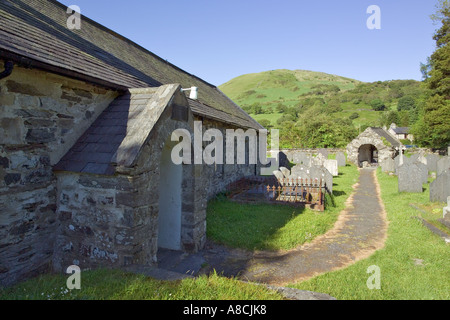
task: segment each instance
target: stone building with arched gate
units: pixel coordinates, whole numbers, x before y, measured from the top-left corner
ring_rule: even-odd
[[[349,144],[347,148],[348,161],[353,163],[360,167],[367,165],[374,165],[382,163],[385,160],[389,158],[395,158],[399,153],[399,149],[402,143],[384,129],[376,127],[369,127]]]

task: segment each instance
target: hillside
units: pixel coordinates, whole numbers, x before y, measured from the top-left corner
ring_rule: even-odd
[[[218,88],[222,91],[265,127],[289,130],[304,130],[300,126],[309,121],[320,119],[324,132],[322,139],[326,135],[328,124],[350,127],[339,144],[343,144],[358,132],[369,126],[377,126],[388,125],[393,122],[403,126],[409,126],[417,120],[417,109],[423,90],[420,82],[412,80],[397,80],[368,83],[335,75],[317,72],[300,70],[287,70],[283,69],[243,75],[229,81]],[[330,145],[318,137],[314,143]],[[306,143],[303,136],[302,143],[307,146],[312,143]]]
[[[328,86],[337,85],[341,91],[344,91],[355,88],[359,81],[334,75],[317,72],[301,70],[296,70],[292,71],[283,69],[284,70],[275,70],[258,73],[242,75],[227,82],[219,87],[225,94],[242,107],[258,103],[265,107],[282,102],[288,106],[296,105],[302,95],[313,93],[315,89],[314,87],[320,85]]]

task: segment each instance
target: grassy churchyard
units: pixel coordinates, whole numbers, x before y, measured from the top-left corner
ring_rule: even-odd
[[[423,186],[427,189],[421,194],[397,193],[397,177],[384,174],[379,168],[377,175],[389,223],[388,236],[385,246],[370,257],[342,270],[327,273],[309,280],[289,285],[294,288],[324,293],[339,299],[384,299],[450,299],[450,270],[448,266],[450,255],[448,246],[442,239],[425,228],[416,217],[420,215],[432,221],[433,209],[429,215],[425,215],[426,209],[418,212],[417,208],[437,208],[438,204],[428,203],[428,185]],[[66,286],[67,275],[45,275],[0,291],[0,299],[67,300],[77,299],[90,300],[225,300],[273,300],[284,299],[281,295],[264,287],[215,274],[176,281],[162,281],[117,270],[83,271],[82,290],[68,290]],[[334,205],[329,205],[323,214],[307,209],[298,209],[288,206],[238,204],[221,197],[210,202],[208,209],[208,237],[217,242],[232,247],[250,250],[290,250],[312,240],[332,228],[352,191],[352,187],[358,179],[359,171],[354,165],[347,165],[335,179],[334,196]],[[378,266],[381,275],[380,288],[371,290],[366,286],[369,277],[368,268],[372,266]]]

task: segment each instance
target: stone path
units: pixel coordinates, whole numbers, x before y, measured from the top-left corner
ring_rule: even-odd
[[[387,234],[387,221],[383,203],[380,197],[380,190],[374,169],[362,169],[359,181],[354,187],[354,191],[347,202],[346,208],[340,215],[333,229],[311,242],[293,250],[276,252],[250,252],[245,250],[231,249],[211,243],[202,252],[192,255],[168,251],[161,251],[159,257],[159,268],[179,275],[190,276],[206,273],[216,270],[218,274],[231,277],[236,277],[242,280],[277,286],[298,282],[324,273],[347,267],[359,260],[364,259],[383,247]]]
[[[348,200],[346,208],[341,214],[333,229],[324,235],[317,238],[312,242],[296,249],[284,252],[258,252],[250,253],[240,250],[231,250],[226,258],[221,261],[214,261],[213,255],[219,253],[213,251],[204,255],[211,268],[230,276],[234,275],[243,280],[274,285],[283,285],[300,281],[331,271],[346,267],[359,260],[367,258],[377,250],[384,247],[387,231],[386,214],[380,196],[380,190],[374,169],[362,169],[359,181],[354,187],[354,191]],[[224,247],[215,250],[226,250]]]

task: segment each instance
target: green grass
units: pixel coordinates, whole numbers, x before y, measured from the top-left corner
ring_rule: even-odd
[[[209,276],[202,276],[198,278],[178,281],[160,281],[142,275],[138,275],[117,270],[104,270],[87,271],[81,272],[81,290],[67,290],[66,283],[68,276],[62,275],[48,275],[39,277],[17,285],[11,288],[0,290],[0,300],[282,300],[282,296],[276,292],[257,285],[245,283],[213,274]]]
[[[242,248],[250,250],[289,250],[310,241],[318,236],[323,234],[333,227],[339,214],[345,207],[345,203],[352,191],[352,186],[356,183],[359,173],[356,167],[348,165],[347,167],[341,168],[339,177],[334,177],[333,196],[334,206],[328,205],[325,212],[317,212],[310,209],[297,208],[285,205],[245,204],[239,204],[223,198],[214,200],[209,203],[207,211],[207,237],[221,244],[236,248]]]
[[[396,177],[387,175],[378,170],[377,174],[382,190],[382,196],[386,209],[389,222],[388,237],[385,248],[378,251],[369,258],[340,271],[331,272],[292,286],[299,289],[315,291],[329,294],[339,299],[378,300],[410,300],[433,299],[446,300],[450,299],[450,249],[441,238],[431,232],[426,228],[415,218],[418,214],[416,210],[410,206],[411,203],[428,205],[428,185],[424,193],[398,193],[398,181]],[[366,283],[370,275],[366,273],[368,266],[377,265],[381,271],[381,290],[368,290]]]

